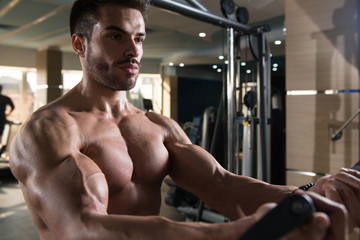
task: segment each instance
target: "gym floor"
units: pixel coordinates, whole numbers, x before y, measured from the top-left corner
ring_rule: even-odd
[[[25,203],[18,183],[13,177],[8,167],[1,166],[4,164],[0,164],[0,225],[1,239],[4,240],[38,240],[39,238],[30,216],[28,212],[27,207]]]

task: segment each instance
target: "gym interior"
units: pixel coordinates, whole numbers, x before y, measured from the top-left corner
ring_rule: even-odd
[[[335,173],[340,167],[350,167],[360,159],[359,110],[360,106],[359,65],[360,3],[356,0],[236,0],[232,1],[214,0],[153,0],[147,23],[147,38],[144,44],[144,54],[142,66],[136,87],[127,94],[132,104],[145,111],[154,111],[172,118],[180,124],[193,142],[208,150],[224,168],[237,174],[246,175],[272,183],[298,186],[315,181],[322,176]],[[3,94],[9,96],[15,104],[15,110],[9,117],[1,142],[0,177],[0,224],[1,240],[32,240],[39,239],[28,212],[17,182],[12,176],[9,166],[8,148],[13,137],[32,112],[63,95],[80,81],[82,76],[80,63],[77,56],[73,53],[68,25],[68,19],[73,0],[2,0],[0,6],[0,83],[3,87]],[[224,221],[223,217],[210,209],[193,196],[178,188],[170,179],[165,179],[162,190],[164,203],[161,215],[183,221]],[[359,232],[357,228],[350,239],[359,239]]]

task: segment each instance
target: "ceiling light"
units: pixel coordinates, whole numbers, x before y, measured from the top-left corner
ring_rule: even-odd
[[[278,70],[275,66],[274,68],[273,66],[272,71],[276,72]]]
[[[250,68],[249,70],[248,68],[246,71],[247,74],[250,74],[251,72]]]
[[[174,64],[175,63],[171,62],[170,61],[169,66],[174,66]]]
[[[274,63],[273,66],[275,68],[277,68],[279,65],[276,63]]]
[[[223,60],[224,59],[224,55],[223,57],[222,55],[218,57],[218,59]]]
[[[206,37],[206,33],[202,32],[200,32],[199,35],[199,37],[203,38]]]
[[[289,90],[291,91],[287,91],[287,95],[316,95],[317,93],[317,91],[315,90]]]
[[[184,67],[186,65],[184,63],[180,63],[179,65],[180,67]]]
[[[246,66],[246,62],[241,62],[241,66]]]
[[[222,72],[222,69],[218,68],[220,69],[217,69],[217,72],[220,72],[218,73]]]
[[[213,65],[212,67],[213,69],[217,69],[219,67],[217,65]]]
[[[281,40],[277,40],[273,43],[276,45],[281,45],[282,41],[281,43]]]
[[[230,61],[226,60],[224,62],[226,65],[230,63],[228,62]]]

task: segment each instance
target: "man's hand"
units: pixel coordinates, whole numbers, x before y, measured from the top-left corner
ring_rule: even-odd
[[[331,240],[345,240],[348,238],[347,229],[348,228],[347,221],[347,211],[342,205],[313,193],[308,194],[312,199],[318,211],[319,212],[314,213],[312,219],[308,222],[296,228],[280,239],[283,240],[301,240],[299,239],[316,240],[322,239]],[[277,205],[269,203],[262,206],[256,211],[254,215],[246,217],[242,220],[246,219],[253,222],[253,224],[261,219],[273,208]],[[275,227],[281,228],[281,225]],[[249,229],[252,224],[249,224]]]
[[[360,227],[360,172],[352,169],[341,168],[339,172],[332,176],[326,176],[320,179],[311,190],[312,191],[322,195],[345,206],[349,213],[349,228],[351,232],[354,227]]]
[[[324,213],[316,212],[310,222],[304,224],[293,230],[280,239],[283,240],[301,240],[305,239],[310,240],[317,240],[324,239],[330,226],[330,220],[328,216]],[[265,214],[278,204],[271,203],[261,206],[255,214],[255,218],[258,220],[262,218]],[[277,226],[280,227],[282,226]]]
[[[348,212],[344,206],[344,205],[338,203],[327,198],[321,196],[315,193],[310,192],[306,192],[312,199],[314,203],[315,207],[317,211],[313,219],[315,225],[317,221],[322,221],[321,218],[325,217],[320,215],[325,213],[330,222],[330,226],[329,226],[323,239],[330,240],[344,240],[348,239],[348,227],[349,229],[348,220]]]

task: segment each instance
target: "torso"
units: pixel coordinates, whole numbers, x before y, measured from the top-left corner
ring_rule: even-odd
[[[90,207],[92,212],[103,214],[152,215],[158,215],[160,211],[161,199],[161,184],[169,170],[169,154],[164,144],[164,128],[151,121],[144,112],[132,106],[127,110],[122,112],[122,116],[115,119],[109,117],[102,112],[71,106],[66,99],[45,107],[33,115],[29,122],[35,125],[41,118],[50,120],[50,125],[56,126],[69,124],[74,126],[59,127],[56,132],[68,129],[62,135],[66,136],[66,139],[55,140],[60,143],[52,143],[56,146],[65,145],[65,152],[70,151],[70,155],[78,155],[83,156],[75,160],[77,166],[84,176],[83,180],[84,189],[88,189],[91,196],[95,196]],[[22,185],[25,198],[27,193],[26,186]],[[35,217],[37,209],[30,209]],[[74,150],[67,145],[76,145],[76,149]],[[29,162],[29,172],[31,169],[34,163]],[[69,99],[73,103],[76,96]],[[36,221],[42,222],[36,216]],[[42,129],[47,128],[40,125]],[[59,149],[55,151],[63,151]]]

